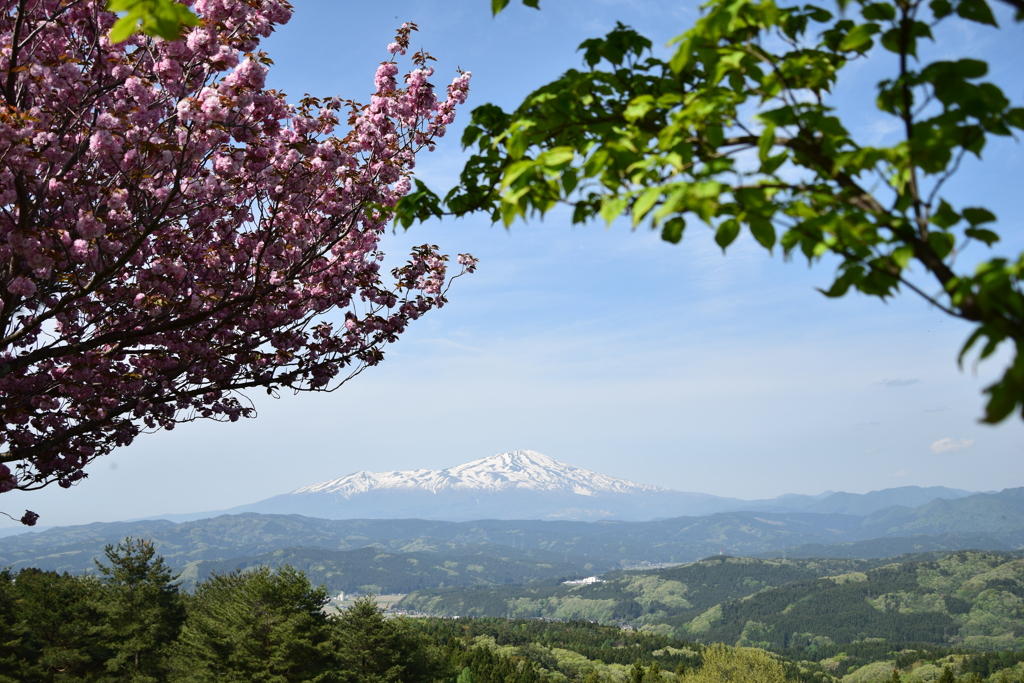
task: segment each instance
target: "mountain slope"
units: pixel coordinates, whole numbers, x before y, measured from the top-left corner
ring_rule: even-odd
[[[292,492],[224,511],[229,514],[252,512],[271,514],[292,514],[331,519],[372,518],[412,518],[458,521],[493,519],[598,520],[643,521],[688,516],[702,516],[724,512],[755,511],[785,513],[804,512],[865,515],[895,503],[918,505],[937,499],[969,496],[970,492],[942,487],[903,487],[861,494],[827,492],[818,496],[787,494],[774,499],[749,501],[697,493],[676,491],[620,479],[560,462],[530,449],[502,453],[447,469],[379,472],[362,471],[339,478],[304,486]],[[168,517],[184,522],[205,515]]]
[[[437,589],[417,591],[405,597],[398,607],[445,615],[578,619],[624,623],[657,633],[702,641],[781,649],[816,642],[847,644],[879,637],[893,644],[918,642],[986,649],[1021,648],[1024,642],[1024,563],[1020,553],[1002,554],[961,551],[921,560],[763,560],[739,558],[710,558],[683,567],[645,572],[614,572],[605,576],[606,582],[579,586],[547,581],[528,585],[454,590]]]
[[[993,534],[1003,534],[1020,530],[1024,519],[1024,488],[1013,488],[994,493],[981,493],[953,500],[937,499],[918,507],[891,506],[874,512],[865,517],[860,534],[862,538],[897,535],[962,533],[981,532]]]
[[[361,595],[369,592],[376,594],[408,593],[415,590],[440,586],[459,587],[509,584],[599,572],[607,569],[571,556],[534,550],[520,551],[509,547],[482,544],[459,548],[454,554],[420,551],[390,553],[371,546],[346,552],[306,547],[290,547],[259,555],[219,560],[208,560],[190,563],[181,570],[182,589],[192,590],[196,583],[215,573],[224,573],[264,566],[277,567],[287,564],[303,571],[314,585],[324,584],[332,594],[341,591]]]
[[[27,567],[77,572],[92,568],[92,558],[102,556],[103,547],[129,536],[148,538],[173,567],[199,560],[218,560],[258,555],[294,546],[317,547],[333,550],[352,550],[371,545],[390,552],[428,551],[455,554],[470,545],[486,543],[526,550],[540,550],[581,558],[609,567],[644,563],[684,563],[717,553],[723,548],[731,554],[752,554],[786,546],[843,541],[861,523],[859,516],[756,513],[725,513],[703,517],[684,517],[650,522],[503,521],[452,522],[420,520],[327,520],[292,516],[246,513],[177,524],[162,520],[68,527],[0,539],[0,566]]]
[[[698,515],[742,507],[741,501],[704,494],[680,492],[619,479],[557,461],[536,451],[518,450],[499,454],[443,470],[392,471],[379,473],[363,471],[340,478],[314,484],[255,503],[230,509],[228,513],[256,512],[274,514],[294,514],[331,519],[366,518],[412,518],[459,521],[482,519],[549,519],[582,520],[615,519],[637,521],[685,515]]]

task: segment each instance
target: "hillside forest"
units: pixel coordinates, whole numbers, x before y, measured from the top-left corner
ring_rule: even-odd
[[[711,683],[719,681],[865,683],[873,681],[1006,683],[1024,680],[1024,657],[1012,635],[1021,631],[1019,572],[1023,561],[1007,554],[958,552],[939,557],[886,564],[867,560],[779,561],[719,558],[667,570],[609,573],[606,583],[560,589],[579,593],[635,591],[634,603],[650,606],[690,603],[690,611],[715,601],[721,615],[715,618],[704,612],[683,624],[687,638],[649,620],[636,628],[610,620],[405,617],[383,613],[369,595],[340,612],[330,607],[327,589],[313,585],[305,573],[288,565],[211,574],[187,593],[150,541],[129,538],[107,548],[95,571],[79,575],[35,568],[4,571],[0,583],[0,683],[144,681],[159,682],[304,681],[362,683]],[[858,600],[891,620],[861,621],[861,633],[825,635],[829,620],[815,610],[832,609],[832,621],[853,628],[848,612]],[[940,601],[949,617],[941,638],[937,634]],[[520,589],[548,591],[552,582],[538,582]],[[742,583],[755,590],[742,599],[733,597]],[[971,641],[962,629],[989,633]],[[831,585],[841,590],[822,602]]]

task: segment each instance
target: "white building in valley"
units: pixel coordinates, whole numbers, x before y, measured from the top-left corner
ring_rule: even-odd
[[[597,583],[604,582],[603,580],[595,576],[591,576],[583,579],[577,580],[564,581],[562,585],[589,585]]]

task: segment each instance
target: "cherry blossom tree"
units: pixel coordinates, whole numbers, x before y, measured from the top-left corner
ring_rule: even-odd
[[[378,70],[370,105],[307,96],[294,106],[265,84],[270,61],[258,43],[292,15],[285,0],[198,0],[188,3],[202,21],[176,41],[137,33],[116,44],[109,34],[117,19],[100,0],[4,0],[0,21],[0,381],[0,493],[76,483],[92,460],[149,432],[200,418],[232,421],[255,414],[244,390],[330,391],[383,358],[382,349],[424,313],[445,303],[448,259],[430,244],[417,248],[404,265],[384,274],[380,241],[397,199],[408,191],[417,151],[433,148],[467,97],[470,74],[460,72],[441,99],[435,95],[427,53],[416,53],[401,86],[397,61],[406,54],[413,25],[404,24]],[[474,270],[476,260],[459,255],[460,274]]]

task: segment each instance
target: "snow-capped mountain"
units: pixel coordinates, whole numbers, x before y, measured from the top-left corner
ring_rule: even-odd
[[[360,471],[341,478],[317,483],[249,505],[226,511],[295,514],[333,519],[358,518],[415,518],[460,521],[479,519],[557,519],[580,520],[608,519],[643,520],[691,514],[706,514],[724,509],[735,509],[737,501],[704,494],[684,493],[616,478],[561,462],[532,450],[514,450],[446,469],[381,472]]]
[[[669,490],[612,477],[563,463],[532,450],[516,450],[495,455],[443,470],[394,471],[381,473],[361,471],[342,478],[318,483],[298,489],[292,494],[317,493],[335,494],[345,498],[377,489],[419,489],[437,493],[445,490],[497,492],[509,489],[560,492],[586,496],[594,496],[605,493],[643,493]]]
[[[301,515],[329,519],[410,519],[464,521],[488,519],[511,520],[607,520],[640,521],[734,511],[809,512],[864,515],[893,504],[918,506],[937,498],[959,498],[971,492],[940,487],[904,487],[862,494],[827,492],[817,496],[790,494],[767,500],[747,501],[704,494],[681,492],[623,480],[561,462],[534,451],[517,449],[446,469],[381,472],[360,471],[347,476],[306,486],[253,504],[213,513],[173,516],[180,521],[211,516],[215,514],[248,512]]]

